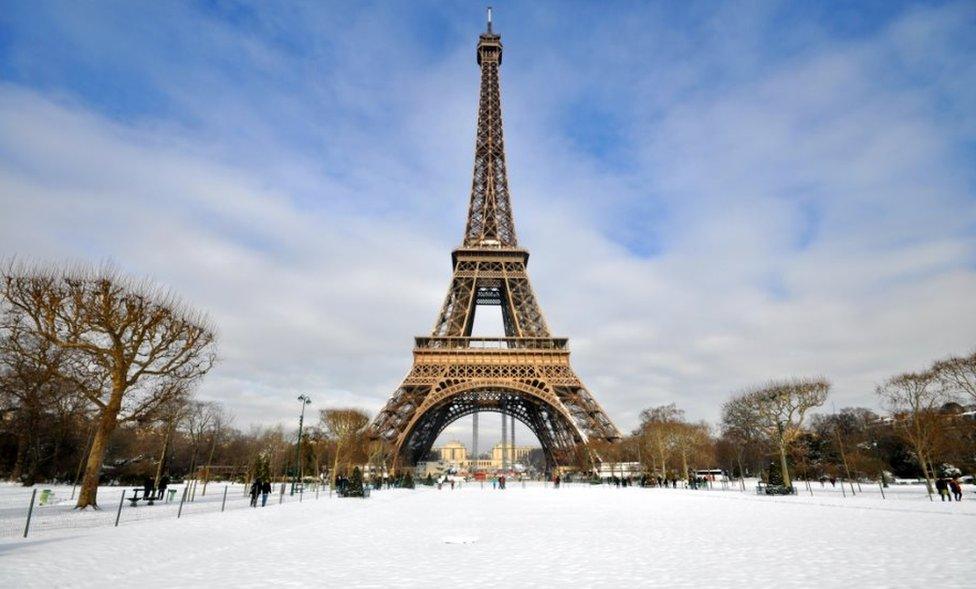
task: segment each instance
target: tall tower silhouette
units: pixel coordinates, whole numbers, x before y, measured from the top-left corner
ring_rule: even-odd
[[[583,461],[588,440],[617,441],[620,433],[571,368],[567,338],[551,337],[549,327],[533,292],[526,269],[530,253],[518,245],[509,189],[503,135],[499,74],[503,52],[501,36],[492,31],[490,8],[487,30],[479,36],[476,60],[482,72],[472,185],[467,220],[461,245],[452,252],[453,277],[430,335],[415,338],[413,367],[370,426],[370,436],[392,443],[400,461],[409,465],[423,459],[444,427],[464,416],[481,412],[498,412],[523,422],[540,439],[549,467],[574,465]],[[500,306],[505,337],[471,337],[477,307],[487,305]]]

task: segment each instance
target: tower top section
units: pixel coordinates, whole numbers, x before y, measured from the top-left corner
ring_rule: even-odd
[[[501,36],[492,31],[491,12],[489,8],[487,30],[480,35],[477,50],[477,61],[481,70],[481,82],[471,199],[463,244],[463,248],[488,248],[493,249],[518,247],[509,194],[503,135],[499,74],[502,54]]]
[[[487,28],[486,32],[480,35],[477,51],[477,61],[478,65],[482,65],[483,60],[492,60],[500,65],[502,58],[502,45],[500,39],[500,35],[494,33],[492,27],[492,8],[488,6],[487,13]]]

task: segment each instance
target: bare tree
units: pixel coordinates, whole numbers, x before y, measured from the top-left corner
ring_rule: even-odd
[[[661,476],[668,477],[668,464],[670,460],[677,451],[680,444],[680,429],[684,423],[684,412],[677,408],[673,402],[672,404],[645,409],[640,413],[641,423],[638,429],[638,436],[642,439],[641,447],[649,450],[654,467],[660,466]]]
[[[691,480],[690,470],[696,470],[702,467],[711,467],[714,459],[714,449],[708,424],[703,421],[698,423],[680,423],[675,429],[675,433],[678,451],[681,461],[684,480]]]
[[[198,458],[201,451],[201,447],[208,432],[212,429],[217,409],[214,404],[200,401],[191,400],[186,403],[181,422],[182,428],[188,439],[190,453],[189,472],[191,476],[196,477],[199,462]]]
[[[733,449],[740,475],[743,479],[747,471],[745,463],[751,462],[750,467],[758,469],[759,458],[767,453],[769,441],[766,437],[760,423],[757,412],[753,411],[752,404],[741,396],[735,397],[723,404],[722,413],[722,437]]]
[[[363,410],[352,408],[341,408],[337,409],[323,409],[320,413],[320,423],[326,435],[335,442],[335,453],[331,477],[331,484],[334,489],[340,464],[345,464],[342,459],[344,455],[348,458],[353,447],[361,436],[369,422],[369,417]]]
[[[104,389],[84,391],[89,401],[98,408],[98,421],[77,504],[78,508],[97,507],[97,491],[102,463],[110,436],[120,421],[136,420],[160,407],[174,394],[186,390],[186,386],[172,386],[173,381],[192,382],[207,373],[215,361],[213,329],[204,317],[191,311],[173,296],[147,284],[136,284],[110,269],[98,270],[76,269],[55,271],[11,264],[3,270],[3,296],[9,304],[27,317],[38,337],[57,347],[78,354],[91,371],[103,375],[107,385]]]
[[[827,445],[824,459],[838,464],[843,467],[845,473],[852,486],[861,476],[870,474],[882,477],[884,465],[878,460],[871,430],[878,425],[879,418],[875,413],[865,408],[843,408],[839,413],[827,415],[815,415],[811,420],[811,427],[817,437]]]
[[[911,446],[925,478],[929,495],[933,492],[934,471],[932,467],[932,454],[939,442],[943,418],[940,412],[941,407],[952,399],[949,393],[944,387],[938,386],[938,375],[932,371],[917,373],[905,373],[891,378],[883,384],[877,387],[876,391],[882,402],[891,414],[896,432]]]
[[[327,433],[320,426],[311,426],[307,428],[307,444],[311,451],[314,470],[318,478],[324,473],[323,465],[327,466],[330,461],[334,460],[334,450],[335,446],[334,441],[330,439]]]
[[[971,403],[976,403],[976,350],[966,357],[954,357],[937,362],[932,366],[932,371],[943,387],[951,394],[956,393],[968,396]]]
[[[211,469],[219,438],[230,425],[233,421],[233,415],[227,411],[221,406],[215,403],[211,403],[211,417],[210,448],[204,476],[204,484],[201,495],[205,496],[207,488],[211,475]]]
[[[381,439],[369,441],[368,446],[369,462],[374,476],[382,478],[383,474],[387,472],[388,461],[393,457],[393,447],[388,441]]]
[[[742,422],[751,424],[769,440],[778,451],[785,487],[792,487],[787,458],[790,446],[801,434],[805,417],[810,410],[823,404],[829,392],[830,383],[822,378],[812,378],[769,382],[765,385],[741,394],[731,400],[726,406],[739,413]]]
[[[174,433],[186,415],[189,403],[181,396],[173,399],[160,408],[158,415],[159,421],[161,422],[163,433],[163,439],[154,480],[154,487],[158,489],[166,470],[166,463],[169,456],[169,448],[171,444]]]
[[[38,439],[43,414],[55,404],[58,397],[71,393],[61,372],[67,363],[63,352],[45,341],[34,336],[25,324],[23,315],[8,307],[0,318],[0,396],[4,397],[2,402],[17,423],[17,444],[14,464],[9,476],[11,481],[20,481],[25,464],[29,460],[31,465],[27,480],[30,485],[36,475]]]

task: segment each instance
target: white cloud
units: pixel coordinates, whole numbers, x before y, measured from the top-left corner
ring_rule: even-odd
[[[532,43],[521,30],[508,39],[503,74],[509,165],[520,240],[531,250],[533,282],[554,332],[571,337],[574,366],[622,429],[630,429],[645,406],[676,401],[694,418],[714,419],[728,392],[771,377],[822,373],[836,382],[834,403],[874,405],[873,384],[896,371],[923,367],[934,358],[971,348],[976,330],[976,212],[970,158],[960,157],[960,145],[973,141],[973,116],[959,105],[972,95],[976,74],[952,42],[963,28],[957,7],[914,12],[866,39],[841,42],[804,30],[809,47],[777,62],[762,55],[751,33],[684,46],[668,33],[641,36],[641,27],[598,27],[580,43],[614,39],[607,52],[587,54]],[[353,21],[346,30],[332,30],[331,45],[301,56],[222,28],[208,41],[206,27],[195,28],[203,48],[241,52],[241,63],[227,73],[216,56],[183,72],[166,62],[154,77],[153,89],[170,97],[178,115],[111,116],[71,94],[0,85],[0,252],[55,260],[112,258],[131,273],[152,275],[213,316],[220,327],[222,361],[201,387],[201,395],[227,402],[242,423],[292,420],[300,391],[311,394],[317,405],[362,405],[376,411],[409,367],[412,338],[429,330],[449,280],[449,252],[462,233],[474,132],[477,78],[470,38],[432,62],[411,51],[395,20]],[[606,100],[600,104],[621,122],[615,161],[572,142],[561,115],[581,102]],[[706,84],[739,47],[744,56],[719,84]],[[649,256],[631,246],[641,240],[657,243]],[[470,435],[457,425],[446,434],[467,441]],[[333,68],[316,74],[318,52]],[[318,32],[330,23],[312,20],[302,26]],[[272,15],[263,15],[265,28],[281,28]],[[638,56],[622,50],[632,45],[647,49]],[[499,428],[485,421],[487,438]]]

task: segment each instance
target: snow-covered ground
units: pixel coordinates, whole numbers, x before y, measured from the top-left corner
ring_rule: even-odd
[[[814,496],[764,497],[738,492],[571,486],[557,490],[533,484],[524,489],[517,483],[502,492],[470,483],[459,489],[384,490],[366,500],[326,498],[253,509],[201,512],[189,517],[134,521],[122,526],[47,531],[27,539],[0,538],[0,577],[9,587],[106,586],[117,583],[140,587],[233,586],[469,586],[708,586],[729,582],[735,586],[858,587],[972,587],[976,573],[976,556],[969,533],[976,521],[976,500],[970,486],[962,503],[930,502],[919,487],[890,488],[885,501],[878,492],[843,498],[838,488],[813,486]]]

